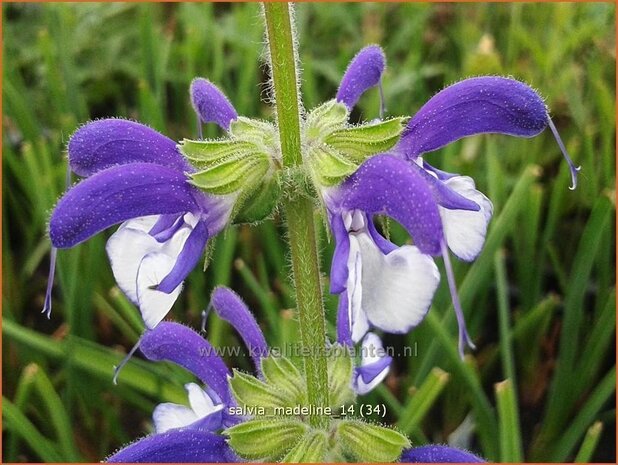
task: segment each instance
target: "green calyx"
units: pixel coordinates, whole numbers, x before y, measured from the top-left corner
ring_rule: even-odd
[[[354,126],[348,124],[349,112],[343,103],[331,100],[314,109],[306,116],[302,130],[302,140],[303,164],[294,169],[283,170],[277,129],[272,123],[241,117],[231,123],[228,139],[182,140],[178,147],[181,152],[196,168],[196,172],[190,174],[190,182],[203,191],[216,196],[236,196],[232,217],[234,223],[251,223],[265,219],[272,213],[283,193],[300,193],[314,197],[316,189],[336,185],[354,172],[363,161],[370,157],[393,147],[401,135],[407,118],[396,118]]]
[[[343,345],[333,345],[326,353],[329,383],[330,405],[318,414],[328,417],[325,428],[313,428],[307,419],[314,406],[308,405],[307,384],[303,372],[289,358],[274,356],[263,358],[261,364],[261,379],[235,370],[230,382],[231,389],[239,407],[230,408],[231,413],[253,417],[247,421],[223,431],[228,436],[230,445],[240,457],[250,460],[302,463],[354,460],[369,461],[395,461],[400,455],[403,448],[410,445],[407,438],[394,430],[363,422],[359,419],[341,419],[341,414],[356,398],[350,385],[353,372],[353,362],[349,352]]]
[[[191,183],[200,189],[212,195],[237,195],[236,205],[233,215],[234,221],[238,223],[259,221],[267,217],[275,207],[280,193],[280,182],[278,174],[281,163],[276,129],[271,123],[240,117],[231,123],[228,139],[206,140],[183,140],[179,146],[179,150],[198,170],[190,175]]]
[[[366,423],[359,420],[343,420],[338,424],[336,432],[341,444],[344,455],[350,457],[352,460],[360,462],[393,462],[399,459],[404,448],[410,447],[411,444],[408,438],[393,429],[373,424]]]
[[[320,186],[332,186],[338,184],[357,169],[360,164],[368,158],[374,155],[388,150],[396,144],[405,126],[408,118],[398,117],[383,121],[371,122],[356,126],[347,125],[349,113],[344,104],[331,100],[316,108],[307,115],[304,127],[304,152],[314,182]]]

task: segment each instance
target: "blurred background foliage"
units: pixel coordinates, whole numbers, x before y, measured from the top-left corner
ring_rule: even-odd
[[[413,114],[430,96],[449,83],[478,74],[511,75],[532,85],[544,96],[570,153],[582,167],[579,189],[570,192],[568,170],[549,131],[530,141],[493,135],[470,138],[427,156],[436,167],[472,176],[496,208],[484,252],[474,264],[456,263],[456,275],[470,330],[479,348],[460,362],[456,349],[456,327],[445,281],[441,285],[428,318],[408,336],[388,336],[385,343],[399,350],[406,345],[415,348],[414,357],[399,357],[384,385],[360,401],[387,404],[388,418],[417,443],[450,441],[496,461],[615,461],[615,13],[614,4],[365,4],[299,4],[296,12],[303,72],[303,100],[308,109],[333,96],[347,63],[364,44],[381,43],[390,64],[383,83],[389,115]],[[171,365],[147,363],[136,356],[123,371],[117,386],[112,385],[112,370],[142,332],[140,316],[114,284],[104,250],[106,232],[74,250],[60,251],[51,321],[41,316],[49,262],[46,221],[65,184],[65,145],[72,131],[92,118],[119,116],[140,120],[176,139],[196,136],[195,119],[189,107],[188,87],[193,76],[205,76],[222,88],[242,115],[268,118],[263,55],[263,31],[258,4],[3,3],[3,19],[3,267],[3,365],[3,461],[96,461],[150,430],[153,405],[162,401],[185,402],[182,386],[191,377]],[[232,285],[254,309],[272,346],[292,341],[297,337],[284,234],[279,216],[256,227],[232,227],[218,239],[208,271],[194,270],[172,316],[197,328],[214,284]],[[240,345],[236,333],[212,314],[207,327],[208,338],[217,346]],[[352,119],[371,119],[378,115],[378,92],[365,95]],[[325,285],[332,248],[318,218],[321,231]],[[399,244],[408,240],[397,225],[391,225],[390,235]],[[332,332],[336,300],[325,296]],[[249,370],[247,357],[238,357],[228,363]],[[217,129],[208,127],[207,136],[217,136]]]

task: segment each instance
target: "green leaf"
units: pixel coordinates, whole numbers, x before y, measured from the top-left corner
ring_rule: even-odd
[[[403,130],[407,118],[401,117],[391,119],[377,123],[369,123],[354,127],[341,129],[330,134],[326,137],[324,141],[339,152],[346,155],[359,162],[363,161],[368,157],[377,153],[385,151],[393,147],[396,143]]]
[[[299,440],[307,431],[309,427],[301,422],[290,419],[272,418],[270,419],[255,419],[234,426],[224,431],[225,435],[229,436],[229,444],[240,457],[250,460],[276,461],[289,450],[293,448]]]
[[[344,420],[338,425],[337,434],[346,452],[352,455],[360,462],[392,462],[397,460],[405,447],[410,447],[410,441],[402,434],[392,429],[363,422],[359,420]]]
[[[62,340],[57,340],[18,325],[14,321],[4,320],[2,327],[3,336],[33,353],[42,355],[52,360],[62,361],[75,367],[77,373],[85,373],[95,377],[105,383],[110,383],[113,375],[113,367],[118,365],[124,357],[124,354],[74,336],[69,336]],[[186,400],[186,392],[179,386],[169,381],[169,372],[162,366],[157,366],[138,359],[134,358],[122,369],[118,383],[150,396],[159,396],[163,400],[180,404]]]
[[[44,370],[38,369],[38,366],[34,365],[36,371],[34,383],[39,395],[45,404],[47,412],[47,417],[50,421],[56,434],[57,442],[61,449],[64,457],[72,461],[80,461],[80,455],[76,446],[72,425],[67,411],[61,399],[48,376],[46,374]]]
[[[2,399],[2,414],[4,426],[9,429],[22,438],[43,461],[50,462],[61,462],[63,458],[56,447],[56,444],[43,436],[21,411],[4,396]]]
[[[603,422],[597,421],[589,428],[577,454],[574,461],[576,463],[588,463],[590,462],[598,444],[603,428]]]
[[[549,457],[551,461],[561,462],[565,461],[572,452],[582,437],[586,432],[587,427],[594,422],[602,408],[609,402],[615,392],[616,382],[616,369],[615,364],[596,385],[583,405],[579,406],[577,415],[573,419],[568,427],[562,430],[562,433],[556,441],[552,444],[549,453]]]
[[[408,434],[418,427],[446,385],[449,379],[449,374],[439,368],[435,367],[430,373],[427,378],[419,388],[414,393],[405,407],[399,418],[399,421],[397,425],[400,430]]]
[[[305,383],[301,374],[297,367],[287,358],[271,356],[262,359],[261,364],[262,371],[267,383],[283,391],[291,398],[297,399],[298,403],[302,404],[306,397]]]
[[[275,407],[295,406],[295,399],[286,392],[272,385],[268,385],[254,377],[234,369],[234,375],[229,382],[234,396],[240,405],[251,408],[262,407],[266,410],[266,414],[273,415]]]
[[[283,458],[280,462],[287,463],[323,463],[327,452],[327,435],[325,431],[321,430],[312,430],[305,434],[305,435]]]
[[[508,379],[495,385],[495,391],[497,400],[499,427],[500,449],[500,462],[521,462],[523,459],[523,451],[521,439],[521,431],[515,393],[511,381]]]
[[[240,190],[249,189],[257,182],[262,179],[269,169],[269,162],[266,154],[255,152],[241,159],[229,159],[204,170],[191,174],[191,183],[203,190],[212,194],[219,195],[231,194]]]

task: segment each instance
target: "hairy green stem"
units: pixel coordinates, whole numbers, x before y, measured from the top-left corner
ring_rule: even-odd
[[[328,376],[326,360],[324,353],[326,337],[324,312],[315,229],[313,218],[314,209],[311,201],[295,192],[285,192],[284,209],[287,222],[301,338],[301,346],[307,383],[308,400],[311,406],[324,407],[329,406]],[[272,2],[264,5],[273,87],[277,113],[277,120],[284,167],[291,170],[302,164],[300,121],[300,108],[298,94],[298,81],[295,47],[289,4]],[[328,423],[328,418],[314,414],[308,419],[313,427],[325,427]]]

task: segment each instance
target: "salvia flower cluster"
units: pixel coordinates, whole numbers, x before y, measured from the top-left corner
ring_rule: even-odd
[[[330,399],[333,406],[346,404],[376,387],[387,375],[393,358],[372,349],[355,363],[349,353],[354,347],[381,348],[380,333],[407,333],[424,320],[441,277],[434,258],[442,258],[459,326],[459,350],[463,357],[465,346],[475,347],[466,328],[449,255],[470,263],[481,253],[493,211],[492,204],[469,177],[442,171],[426,162],[422,156],[469,135],[495,133],[532,138],[549,126],[571,169],[573,189],[578,171],[568,156],[540,96],[526,84],[510,78],[492,76],[471,78],[452,85],[433,96],[413,117],[385,118],[383,104],[378,119],[352,125],[349,115],[365,91],[380,86],[386,62],[382,49],[374,45],[366,47],[351,61],[334,98],[302,116],[302,169],[284,170],[277,128],[273,123],[239,116],[231,103],[216,86],[201,77],[192,81],[190,99],[199,119],[200,139],[175,142],[141,123],[115,118],[90,122],[78,129],[67,144],[70,169],[83,178],[59,200],[48,226],[54,248],[70,248],[115,225],[121,224],[108,240],[106,249],[117,285],[140,310],[146,329],[138,344],[143,355],[151,361],[170,361],[183,367],[200,381],[186,385],[188,407],[164,402],[153,413],[154,432],[107,458],[112,462],[227,462],[249,460],[312,462],[328,461],[481,462],[480,457],[439,444],[413,448],[406,437],[392,429],[352,419],[333,418],[326,428],[313,428],[302,415],[280,415],[287,408],[307,401],[306,380],[290,359],[271,356],[259,324],[239,297],[227,288],[216,288],[210,306],[237,330],[254,360],[255,376],[229,369],[204,338],[181,323],[162,322],[180,294],[186,276],[201,261],[208,241],[231,224],[257,222],[270,216],[287,189],[299,189],[312,196],[326,218],[335,246],[330,273],[330,292],[339,296],[336,331],[328,361]],[[408,231],[412,243],[398,246],[384,236],[376,225],[378,215],[394,219]],[[201,123],[215,123],[226,133],[223,138],[211,140],[201,138]],[[266,415],[255,415],[255,409],[265,409]]]

